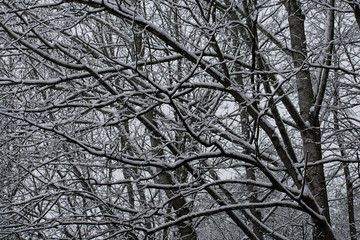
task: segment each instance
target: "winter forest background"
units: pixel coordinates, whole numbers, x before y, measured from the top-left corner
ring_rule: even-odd
[[[360,238],[360,180],[359,159],[360,137],[360,2],[352,0],[53,0],[0,0],[0,239],[183,239],[250,239],[255,240],[276,239],[355,240]]]

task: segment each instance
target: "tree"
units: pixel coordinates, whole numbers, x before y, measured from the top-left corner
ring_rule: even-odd
[[[195,1],[191,0],[155,1],[98,0],[20,1],[0,1],[1,74],[0,78],[1,158],[0,236],[6,239],[36,238],[83,239],[219,239],[337,239],[358,237],[358,211],[354,207],[359,201],[359,120],[357,115],[359,102],[359,48],[358,3],[346,1],[267,1],[249,0]],[[346,208],[338,205],[346,201]]]

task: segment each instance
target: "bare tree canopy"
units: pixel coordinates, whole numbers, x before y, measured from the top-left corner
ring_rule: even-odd
[[[360,147],[360,5],[358,1],[338,0],[270,0],[146,0],[0,0],[0,239],[180,239],[184,240],[207,239],[246,239],[257,240],[274,239],[355,240],[360,238],[360,163],[358,154]]]

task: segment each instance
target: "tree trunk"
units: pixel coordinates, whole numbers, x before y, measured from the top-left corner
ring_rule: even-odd
[[[186,215],[190,213],[191,211],[184,196],[180,195],[176,198],[176,193],[171,190],[165,190],[165,193],[168,198],[172,198],[174,199],[170,202],[171,206],[175,211],[178,218]],[[193,224],[191,220],[186,221],[188,222],[181,222],[177,225],[179,232],[181,240],[197,240],[197,235],[195,229],[193,228]],[[175,184],[174,178],[166,171],[162,171],[159,175],[158,179],[159,183],[170,185]],[[152,135],[150,138],[151,144],[154,149],[159,149],[157,153],[158,156],[165,156],[161,147],[160,149],[161,144],[160,140],[156,137]],[[155,125],[154,116],[152,111],[145,114],[146,118]]]
[[[354,208],[354,201],[353,186],[350,173],[349,168],[347,163],[344,164],[344,169],[346,188],[346,195],[347,207],[348,219],[349,227],[350,239],[352,240],[356,240],[357,238],[356,236],[357,232],[355,219]],[[345,151],[345,146],[344,146],[342,137],[339,135],[337,135],[337,143],[339,147],[341,157],[346,158],[347,156],[346,152]],[[336,82],[334,88],[334,106],[338,106],[340,101],[339,98],[338,85]],[[337,110],[334,110],[334,129],[339,133],[340,130],[338,114]]]
[[[305,129],[301,130],[304,156],[308,156],[308,163],[314,163],[322,159],[321,136],[319,120],[318,116],[313,114],[313,103],[315,102],[312,83],[309,70],[303,66],[306,61],[307,56],[305,30],[304,24],[305,16],[301,10],[300,3],[295,0],[289,0],[286,4],[286,9],[288,13],[288,18],[291,41],[293,64],[297,72],[296,77],[296,84],[298,96],[298,101],[300,110],[300,114],[306,124]],[[322,211],[319,213],[326,218],[326,224],[318,220],[314,218],[314,227],[313,238],[317,240],[325,240],[335,239],[333,234],[330,228],[324,225],[330,224],[330,217],[325,178],[323,166],[322,163],[309,168],[305,177],[310,189]]]
[[[360,3],[356,3],[356,1],[353,2],[355,3],[349,3],[353,10],[354,16],[358,26],[360,29]]]

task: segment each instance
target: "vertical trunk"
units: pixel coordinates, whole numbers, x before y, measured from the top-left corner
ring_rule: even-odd
[[[247,188],[249,195],[250,195],[249,200],[252,203],[257,203],[259,202],[257,196],[256,190],[254,186],[252,185],[248,185]],[[259,239],[260,240],[264,239],[263,236],[262,228],[256,224],[253,223],[253,227],[252,228],[254,232],[254,233]],[[247,179],[254,180],[255,182],[256,178],[254,168],[248,167],[246,169],[246,175]],[[262,215],[260,211],[255,208],[250,208],[250,211],[260,222],[262,218]]]
[[[248,123],[248,119],[249,117],[246,111],[242,110],[240,110],[241,125],[242,133],[247,140],[251,139],[250,138],[250,133]],[[252,185],[247,185],[247,189],[249,196],[249,200],[251,203],[255,203],[259,202],[257,198],[256,188]],[[263,232],[261,227],[257,224],[253,222],[252,230],[259,240],[263,240]],[[256,177],[254,168],[250,167],[246,167],[246,178],[252,180],[256,180]],[[262,218],[262,215],[260,211],[255,208],[251,208],[250,211],[260,222]],[[243,80],[241,75],[240,74],[237,80],[237,81],[241,87],[245,87],[244,86]]]
[[[357,234],[357,230],[355,224],[354,203],[353,189],[353,185],[351,179],[349,168],[347,163],[344,164],[344,169],[346,188],[346,196],[347,204],[348,218],[349,226],[350,238],[351,240],[355,240],[357,239],[356,234]],[[347,156],[343,142],[343,140],[340,135],[337,135],[337,142],[340,149],[340,151],[341,157],[346,158]],[[334,112],[334,128],[338,133],[340,130],[339,121],[337,109]],[[339,101],[338,84],[335,84],[334,99],[334,106],[338,106],[339,105]]]
[[[187,202],[184,196],[178,197],[173,197],[177,194],[171,190],[165,190],[165,193],[168,198],[174,198],[170,203],[171,207],[175,210],[177,217],[181,217],[190,213],[191,211],[187,205]],[[185,240],[193,240],[197,239],[197,235],[191,220],[186,222],[188,223],[182,222],[178,224],[178,230],[180,235],[180,239]],[[135,42],[133,52],[133,60],[138,58],[142,58],[144,54],[143,48],[143,44],[142,32],[135,25],[134,30],[135,36],[134,38]],[[159,174],[159,176],[157,180],[159,183],[171,185],[175,183],[174,179],[168,172],[164,171]],[[155,149],[159,148],[157,155],[160,157],[165,155],[160,147],[162,142],[157,138],[156,133],[152,133],[150,139],[152,148]],[[151,122],[155,126],[157,125],[154,119],[154,111],[150,111],[145,114],[145,118]],[[151,236],[147,238],[152,238]]]
[[[353,3],[349,3],[353,10],[354,16],[358,26],[360,29],[360,3],[356,3],[356,1],[353,1]]]
[[[175,197],[176,193],[171,190],[165,190],[165,193],[168,198],[172,198],[174,199],[170,202],[171,206],[175,211],[178,218],[179,218],[188,214],[191,212],[187,203],[186,198],[182,196]],[[185,240],[197,240],[197,235],[195,229],[193,228],[193,224],[191,220],[186,221],[188,222],[179,222],[178,226],[180,237],[180,239]],[[158,181],[163,184],[167,184],[170,185],[175,184],[174,178],[166,171],[162,171],[159,175]],[[156,132],[150,137],[151,145],[154,149],[158,149],[157,155],[160,157],[165,155],[161,148],[161,144],[160,139],[155,136]],[[146,118],[156,126],[154,119],[154,115],[151,111],[145,114]]]
[[[357,240],[357,231],[355,223],[354,204],[353,185],[351,180],[350,173],[349,169],[348,164],[345,164],[344,169],[346,184],[347,202],[348,218],[349,224],[349,228],[351,240]]]
[[[128,200],[131,208],[135,209],[135,194],[134,189],[132,183],[127,183],[126,186],[126,188],[128,196]],[[127,141],[127,137],[124,135],[123,135],[119,138],[121,138],[121,151],[124,152],[131,154],[131,147],[128,146]],[[124,167],[123,172],[124,178],[127,180],[131,180],[131,173],[132,169],[127,167]],[[125,132],[130,132],[129,127],[127,122],[125,122],[124,124],[123,122]],[[121,132],[120,128],[119,131],[120,132]]]
[[[313,163],[322,159],[321,136],[319,120],[317,115],[312,114],[313,110],[312,109],[314,101],[313,87],[312,84],[309,70],[303,67],[307,57],[306,40],[304,23],[305,19],[305,16],[301,11],[300,3],[296,0],[290,0],[285,4],[287,9],[291,41],[293,64],[297,73],[296,76],[296,85],[297,89],[300,114],[306,124],[306,128],[301,132],[302,138],[304,155],[309,156],[308,161]],[[319,164],[308,169],[306,179],[311,191],[314,195],[318,204],[322,210],[321,214],[326,218],[327,223],[321,222],[317,219],[314,219],[314,227],[313,238],[317,240],[321,239],[325,240],[335,239],[331,230],[328,226],[330,222],[330,217],[325,178],[323,165]]]

